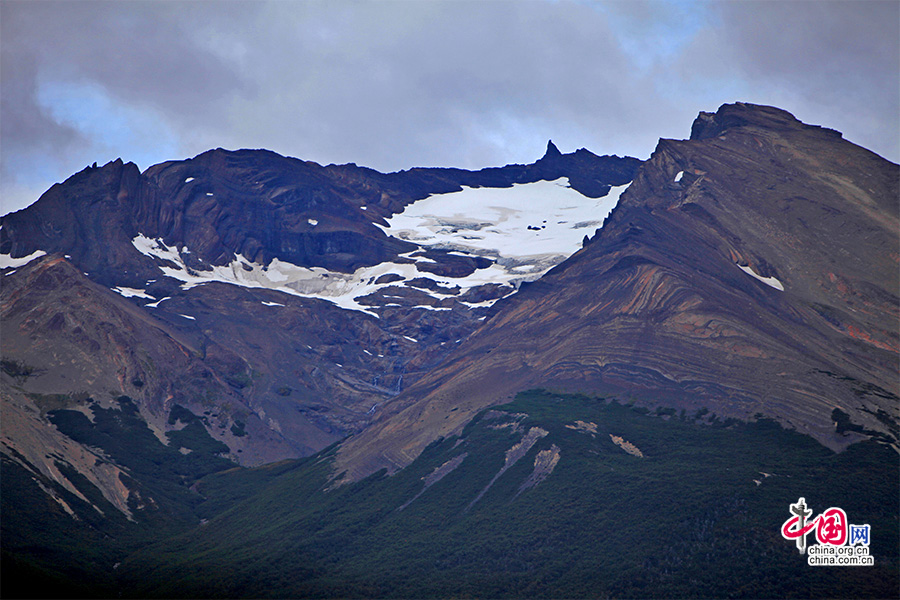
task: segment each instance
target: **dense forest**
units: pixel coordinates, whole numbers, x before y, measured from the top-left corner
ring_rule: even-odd
[[[537,390],[521,394],[510,404],[483,412],[458,436],[434,442],[411,466],[389,477],[384,471],[355,484],[333,486],[332,448],[310,458],[245,470],[216,460],[214,443],[201,428],[183,428],[167,447],[144,434],[112,435],[137,424],[130,401],[121,398],[122,411],[99,411],[94,424],[75,411],[57,411],[50,416],[67,434],[101,448],[149,482],[132,497],[155,498],[154,506],[134,511],[138,520],[71,518],[59,511],[55,521],[4,511],[4,551],[16,549],[15,567],[33,578],[25,589],[4,578],[4,594],[42,596],[57,582],[74,579],[84,583],[67,594],[155,597],[889,597],[898,590],[898,455],[885,444],[863,441],[836,455],[811,439],[762,418],[750,423],[723,421],[704,409],[691,414],[664,409],[655,411],[596,398]],[[873,567],[811,567],[779,530],[799,496],[817,513],[833,506],[844,508],[851,523],[870,524]],[[17,526],[50,531],[64,525],[71,534],[64,540],[46,533],[53,557],[15,547]],[[15,469],[4,466],[3,490],[32,491],[36,504],[52,502]],[[180,408],[172,417],[193,423],[202,418]]]

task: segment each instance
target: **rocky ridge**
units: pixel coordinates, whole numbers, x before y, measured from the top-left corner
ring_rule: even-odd
[[[898,166],[843,139],[838,132],[801,123],[784,110],[737,103],[698,117],[688,141],[662,140],[594,239],[568,260],[498,305],[493,316],[457,351],[398,397],[372,426],[342,445],[335,472],[353,480],[384,467],[391,471],[410,463],[430,441],[457,433],[480,409],[507,401],[515,392],[537,386],[593,392],[630,401],[746,419],[762,413],[811,436],[837,450],[861,438],[864,430],[896,442],[900,420],[896,374],[898,355]],[[834,410],[852,415],[855,431],[835,426]]]
[[[25,467],[64,481],[55,463],[76,452],[95,459],[72,461],[74,469],[97,483],[92,464],[115,465],[68,438],[48,422],[48,410],[80,410],[91,419],[96,410],[117,409],[121,395],[133,400],[142,418],[163,444],[169,433],[184,425],[171,416],[184,409],[197,417],[213,439],[228,446],[228,458],[246,466],[308,455],[366,426],[391,399],[435,365],[482,323],[496,299],[514,292],[519,282],[541,274],[515,270],[519,263],[469,246],[426,245],[391,235],[390,219],[418,200],[489,189],[511,192],[570,181],[563,191],[589,209],[614,186],[628,184],[640,163],[637,159],[596,156],[585,150],[564,155],[550,142],[545,156],[535,163],[472,171],[422,168],[388,175],[353,165],[324,166],[263,151],[210,151],[189,160],[164,163],[140,172],[134,164],[117,160],[101,167],[89,167],[48,190],[32,207],[0,218],[3,415],[17,411],[19,425],[4,428],[3,450]],[[127,492],[102,483],[103,491],[127,512]],[[574,235],[592,234],[596,226],[586,221]],[[39,450],[52,437],[57,456]],[[566,258],[554,254],[542,270]],[[536,240],[549,233],[524,230]]]

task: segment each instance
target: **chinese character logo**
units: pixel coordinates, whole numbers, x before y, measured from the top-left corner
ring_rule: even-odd
[[[807,519],[812,515],[813,511],[807,509],[805,502],[805,498],[801,497],[796,504],[789,505],[790,511],[794,516],[789,519],[783,524],[781,532],[784,539],[796,539],[796,544],[800,553],[804,554],[806,550],[806,536],[816,525],[816,520],[807,524]]]
[[[846,514],[841,508],[830,508],[817,518],[818,522],[816,530],[816,538],[820,543],[838,546],[844,545],[847,539],[847,519]]]
[[[805,498],[801,497],[797,502],[789,505],[789,511],[792,516],[785,521],[781,528],[781,535],[788,540],[794,540],[800,553],[805,555],[809,549],[809,564],[872,564],[868,555],[868,548],[870,540],[870,526],[849,524],[846,513],[842,508],[832,507],[813,517],[814,511],[807,506]],[[807,548],[807,536],[814,531],[818,545]],[[855,553],[857,559],[843,557],[852,557]]]
[[[861,544],[867,546],[869,545],[869,537],[870,525],[850,525],[850,545]]]

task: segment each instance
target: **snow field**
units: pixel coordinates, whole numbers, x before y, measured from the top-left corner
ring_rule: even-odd
[[[465,188],[459,192],[431,196],[407,206],[405,210],[389,219],[385,234],[422,245],[454,250],[457,254],[491,256],[520,264],[531,259],[557,258],[557,264],[578,250],[585,234],[592,234],[616,204],[627,185],[614,187],[606,197],[591,200],[568,186],[567,177],[556,180],[514,185],[510,188]]]
[[[461,256],[485,256],[495,259],[494,264],[458,279],[418,270],[418,264],[437,262],[424,256],[413,256],[418,250],[400,256],[415,261],[411,264],[388,262],[361,268],[350,274],[332,271],[319,267],[301,267],[275,258],[268,266],[257,265],[237,254],[230,264],[203,271],[190,270],[181,256],[190,252],[188,248],[169,247],[161,240],[138,235],[131,241],[136,249],[145,255],[174,263],[176,267],[158,266],[164,274],[183,282],[181,288],[186,289],[212,282],[221,282],[251,288],[271,289],[297,296],[327,300],[342,308],[379,317],[370,307],[358,303],[357,299],[391,286],[402,286],[412,279],[426,278],[446,287],[459,286],[461,292],[484,284],[505,284],[517,288],[521,282],[535,280],[579,249],[586,234],[592,234],[616,204],[627,185],[615,187],[603,198],[591,200],[569,187],[567,177],[556,180],[514,185],[510,188],[466,188],[459,192],[434,195],[414,203],[388,221],[388,227],[381,227],[388,235],[416,243],[423,249],[430,247],[451,250],[450,254]],[[117,292],[153,299],[143,291],[117,287]],[[439,300],[455,297],[451,294],[415,288]],[[376,285],[378,277],[393,273],[403,279]],[[471,308],[491,306],[496,299],[477,303],[463,303]],[[441,311],[449,308],[418,305],[412,308]],[[159,306],[161,300],[145,306]],[[308,219],[313,227],[319,222]]]

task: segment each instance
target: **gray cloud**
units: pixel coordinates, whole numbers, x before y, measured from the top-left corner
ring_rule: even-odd
[[[718,22],[716,26],[703,31],[685,52],[679,64],[680,75],[686,81],[738,81],[744,100],[778,105],[793,112],[803,120],[839,129],[851,140],[870,148],[896,162],[900,156],[900,32],[896,29],[900,19],[900,3],[871,1],[849,2],[724,2],[711,6]]]
[[[379,5],[379,19],[363,11],[336,15],[310,28],[317,34],[312,41],[297,38],[311,23],[292,23],[289,14],[278,20],[285,25],[257,53],[285,52],[297,66],[286,79],[284,71],[267,72],[258,97],[240,99],[238,113],[249,116],[242,124],[246,135],[264,136],[269,144],[287,144],[289,135],[325,160],[355,160],[381,168],[399,168],[420,163],[471,166],[492,160],[533,159],[550,135],[574,133],[575,119],[586,119],[578,127],[586,131],[626,117],[641,105],[640,96],[627,93],[633,86],[621,55],[600,14],[579,5],[480,3],[412,4]],[[534,145],[527,155],[501,157],[509,138]],[[280,108],[285,100],[297,102],[293,111]],[[341,30],[326,27],[328,21],[340,21]],[[583,135],[584,143],[595,137],[596,133]],[[561,125],[573,131],[552,131]],[[287,12],[291,5],[277,5]]]
[[[74,115],[71,120],[61,119],[42,97],[49,88],[89,86],[105,93],[114,107],[140,117],[135,120],[177,125],[180,119],[194,117],[199,121],[225,123],[225,113],[216,115],[217,103],[210,101],[240,90],[244,84],[226,61],[203,48],[187,18],[203,5],[154,2],[36,2],[11,1],[0,4],[0,23],[2,92],[0,185],[3,189],[3,212],[18,208],[52,184],[93,161],[104,161],[131,154],[147,155],[146,151],[133,146],[135,134],[129,135],[132,147],[109,142],[109,138],[123,135],[97,136],[97,132],[78,128],[78,120],[100,121],[104,115]],[[160,143],[146,134],[141,137],[149,147]],[[137,124],[135,130],[149,130],[146,125]]]
[[[659,137],[685,137],[696,113],[736,99],[780,105],[801,118],[843,130],[848,138],[898,160],[897,2],[803,3],[567,2],[38,2],[2,2],[2,114],[0,120],[4,212],[90,162],[116,158],[148,162],[191,156],[213,147],[261,147],[319,162],[355,162],[385,171],[424,165],[476,167],[535,160],[550,137],[565,151],[584,146],[596,152],[648,156]],[[83,115],[59,98],[82,87],[97,92],[97,107],[83,105],[82,112],[110,111],[109,130],[104,132],[102,115]]]

